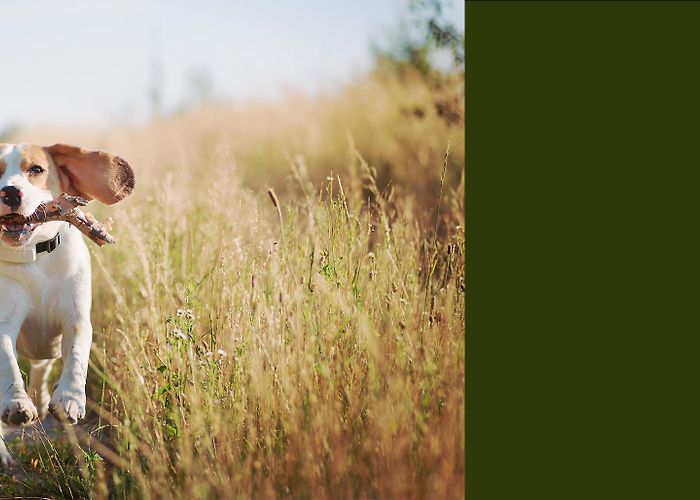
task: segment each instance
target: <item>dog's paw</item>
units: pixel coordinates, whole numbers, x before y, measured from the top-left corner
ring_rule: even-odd
[[[86,399],[84,391],[74,390],[63,390],[59,387],[54,393],[48,406],[48,410],[56,419],[74,424],[84,417],[85,413]]]
[[[3,449],[0,453],[0,470],[6,470],[15,466],[15,462],[9,451]]]
[[[6,470],[14,466],[15,462],[8,449],[4,445],[4,443],[0,443],[0,470]]]
[[[19,395],[12,398],[4,404],[0,410],[0,418],[4,423],[14,425],[23,425],[31,423],[38,420],[38,413],[36,407],[27,395]]]

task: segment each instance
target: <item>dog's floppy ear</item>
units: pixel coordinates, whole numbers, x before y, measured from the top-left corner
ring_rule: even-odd
[[[69,194],[78,195],[90,199],[96,199],[105,204],[110,205],[118,202],[130,195],[134,188],[135,182],[134,172],[129,164],[120,157],[100,151],[88,151],[78,147],[62,144],[56,144],[45,148],[52,158],[59,171],[59,178],[62,190]]]

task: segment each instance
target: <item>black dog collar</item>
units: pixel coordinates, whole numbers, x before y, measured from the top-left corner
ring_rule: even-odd
[[[35,248],[36,248],[36,254],[44,252],[50,253],[56,249],[61,243],[60,233],[57,233],[52,239],[42,242],[38,243]]]

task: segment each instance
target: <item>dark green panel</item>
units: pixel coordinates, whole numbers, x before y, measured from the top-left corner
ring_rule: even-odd
[[[511,498],[696,498],[698,456],[688,438],[697,421],[688,409],[698,392],[700,348],[688,344],[700,334],[697,260],[698,198],[700,159],[700,2],[497,2],[469,2],[467,8],[467,228],[468,254],[467,495],[472,500]],[[695,484],[692,497],[680,492]]]

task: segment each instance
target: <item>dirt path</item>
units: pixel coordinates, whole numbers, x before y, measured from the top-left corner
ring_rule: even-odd
[[[3,436],[16,462],[14,466],[3,472],[8,476],[12,476],[15,480],[26,481],[32,473],[24,462],[37,453],[29,451],[29,457],[26,452],[32,448],[47,450],[70,440],[69,432],[64,425],[51,416],[47,417],[29,426],[17,426],[3,425]],[[97,420],[90,419],[70,428],[78,427],[86,433],[92,434],[97,427]]]
[[[39,421],[32,425],[23,427],[21,426],[11,426],[3,423],[3,436],[5,440],[9,442],[14,440],[19,437],[25,440],[35,440],[41,437],[47,438],[64,436],[66,432],[62,424],[52,417],[49,416],[44,419]]]

